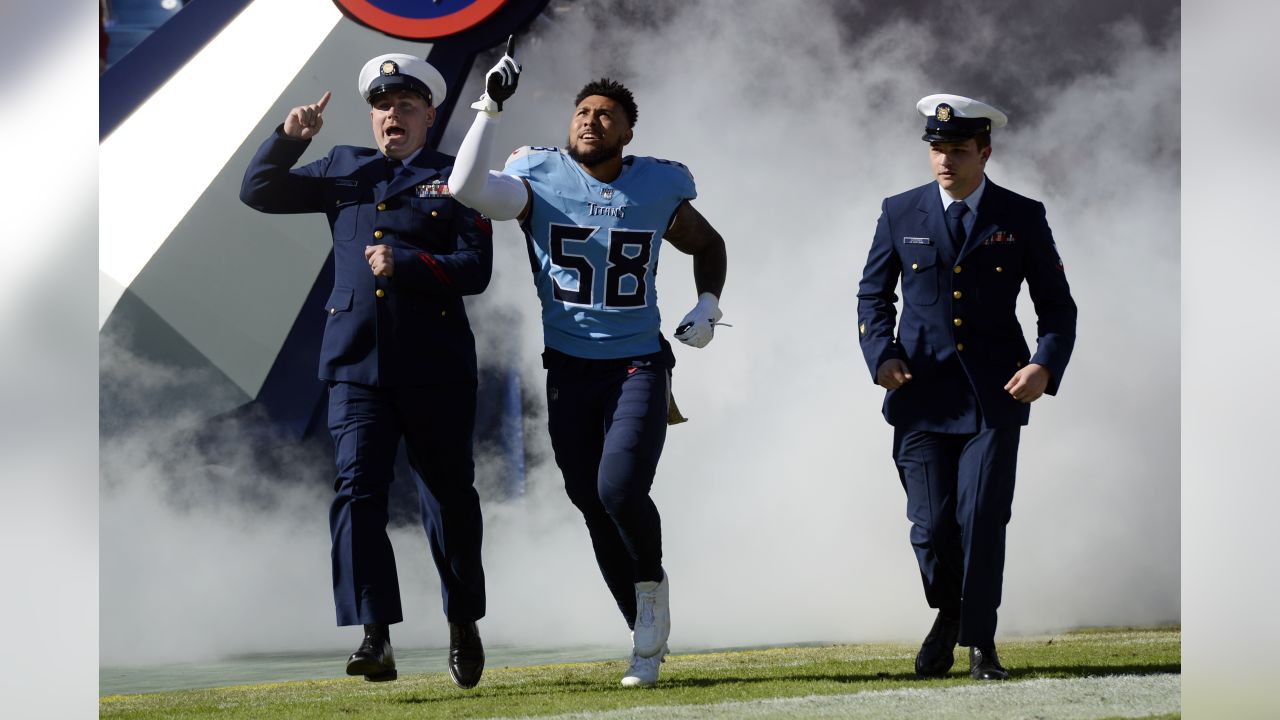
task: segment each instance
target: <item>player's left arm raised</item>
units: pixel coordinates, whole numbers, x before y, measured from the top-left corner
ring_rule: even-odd
[[[694,281],[699,297],[697,304],[682,320],[675,338],[686,344],[700,348],[705,346],[713,339],[715,324],[723,317],[718,305],[727,274],[727,251],[723,238],[686,199],[680,203],[670,226],[664,235],[665,239],[682,252],[693,256]]]
[[[526,181],[502,173],[487,171],[485,167],[496,126],[505,100],[514,95],[522,68],[514,59],[514,35],[508,39],[507,52],[486,75],[486,89],[479,100],[471,106],[479,111],[472,125],[460,145],[449,181],[453,196],[459,202],[497,220],[518,219],[522,222],[529,213],[532,203],[532,193]]]

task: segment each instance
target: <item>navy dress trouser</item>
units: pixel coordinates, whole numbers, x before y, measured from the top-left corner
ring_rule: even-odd
[[[912,524],[910,535],[921,573],[928,605],[960,620],[959,645],[993,647],[1000,601],[1005,553],[1005,531],[1011,515],[1020,427],[1016,426],[961,434],[895,429],[893,454],[907,498],[907,516]]]
[[[461,381],[437,385],[385,388],[342,382],[329,384],[329,428],[335,445],[337,473],[330,517],[334,598],[338,625],[401,622],[403,618],[394,555],[387,533],[388,493],[399,443],[403,437],[419,493],[423,522],[440,579],[445,615],[450,622],[468,623],[485,615],[484,577],[481,561],[482,517],[474,480],[472,445],[476,403],[475,384]]]
[[[634,627],[636,615],[635,583],[663,579],[660,517],[649,493],[665,440],[671,365],[655,355],[632,360],[583,360],[548,350],[544,356],[547,369],[548,423],[555,459],[563,475],[567,495],[584,517],[600,571],[629,627]]]

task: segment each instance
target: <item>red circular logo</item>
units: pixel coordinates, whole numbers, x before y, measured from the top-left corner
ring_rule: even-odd
[[[370,27],[392,36],[416,40],[430,40],[458,33],[471,28],[488,18],[508,0],[440,0],[436,2],[424,2],[420,0],[333,0],[349,16]]]

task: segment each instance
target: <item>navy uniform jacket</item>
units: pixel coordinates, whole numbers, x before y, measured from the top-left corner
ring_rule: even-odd
[[[902,429],[957,433],[974,432],[980,429],[1026,425],[1030,406],[1013,399],[1003,387],[1028,361],[1042,365],[1052,373],[1046,392],[1055,395],[1074,345],[1076,309],[1041,203],[997,186],[988,179],[971,233],[957,258],[952,246],[936,181],[884,200],[858,295],[859,341],[874,380],[879,365],[890,357],[905,360],[914,379],[886,394],[883,411],[889,423]],[[1038,320],[1036,352],[1031,355],[1015,314],[1016,300],[1025,279]],[[901,276],[903,299],[902,316],[895,335],[895,288]]]
[[[454,158],[425,148],[388,183],[386,158],[376,149],[336,145],[325,158],[291,170],[310,142],[286,137],[279,126],[249,163],[241,189],[241,200],[257,210],[270,213],[325,212],[333,237],[335,284],[325,308],[328,314],[319,361],[319,378],[381,387],[428,384],[447,378],[476,380],[476,349],[461,296],[483,292],[490,280],[492,265],[492,235],[489,221],[456,201],[448,193],[447,182]],[[375,278],[364,256],[365,246],[383,244],[393,247],[394,271],[392,278]]]

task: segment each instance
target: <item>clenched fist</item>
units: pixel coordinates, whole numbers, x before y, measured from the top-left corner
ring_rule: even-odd
[[[908,366],[902,359],[890,358],[882,363],[877,370],[876,383],[889,390],[896,390],[913,379]]]
[[[1048,385],[1051,375],[1050,371],[1044,366],[1033,363],[1029,363],[1014,374],[1004,388],[1013,398],[1023,403],[1031,403],[1041,397]]]
[[[394,271],[394,260],[391,246],[384,245],[366,246],[364,254],[375,277],[393,277]]]

